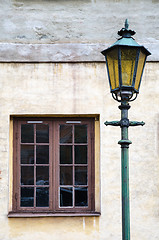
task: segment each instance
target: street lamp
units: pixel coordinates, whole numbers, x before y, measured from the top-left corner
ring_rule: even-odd
[[[144,68],[146,61],[147,56],[151,54],[144,46],[140,46],[134,39],[132,36],[135,34],[135,31],[129,30],[128,20],[126,18],[125,24],[125,28],[122,28],[118,33],[121,37],[110,47],[101,52],[105,56],[108,75],[111,93],[113,98],[122,104],[118,107],[121,111],[121,120],[117,121],[105,122],[105,125],[120,126],[121,128],[121,140],[118,142],[121,146],[122,184],[122,240],[130,240],[130,221],[129,198],[129,154],[128,149],[131,142],[128,138],[128,127],[133,126],[144,125],[144,122],[129,121],[128,116],[128,111],[130,108],[129,102],[135,100],[139,92],[140,85]]]

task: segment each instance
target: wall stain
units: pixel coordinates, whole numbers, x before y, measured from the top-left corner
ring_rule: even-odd
[[[19,237],[23,239],[23,235],[28,234],[28,236],[34,234],[32,235],[39,233],[39,231],[43,234],[47,233],[48,234],[52,234],[52,236],[58,235],[62,231],[63,233],[74,232],[80,232],[84,231],[87,235],[99,233],[99,217],[50,217],[44,218],[46,217],[42,218],[9,218],[8,221],[8,225],[9,229],[8,234],[10,239],[17,238]]]
[[[85,232],[85,233],[89,235],[90,233],[91,235],[93,231],[99,232],[99,217],[83,217],[83,229]]]

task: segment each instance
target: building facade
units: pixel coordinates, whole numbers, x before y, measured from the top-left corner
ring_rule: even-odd
[[[123,0],[119,1],[89,0],[68,1],[40,0],[31,1],[21,0],[1,1],[0,68],[0,82],[1,86],[0,103],[1,112],[0,131],[0,220],[1,226],[0,239],[6,240],[45,239],[108,239],[112,240],[121,239],[121,171],[120,148],[117,143],[120,139],[120,128],[104,126],[105,121],[120,119],[120,113],[117,102],[113,100],[110,93],[106,70],[105,61],[100,52],[112,44],[117,39],[117,31],[123,27],[125,19],[129,18],[130,28],[138,32],[135,36],[136,41],[148,48],[152,55],[148,57],[143,77],[139,96],[136,101],[131,103],[129,114],[129,120],[145,121],[145,127],[129,127],[129,138],[133,143],[130,147],[130,201],[131,239],[141,240],[158,239],[159,231],[159,183],[158,179],[159,169],[159,97],[158,93],[159,57],[158,17],[159,7],[159,2],[154,0],[139,1]]]

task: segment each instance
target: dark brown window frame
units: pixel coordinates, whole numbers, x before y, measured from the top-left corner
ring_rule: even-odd
[[[63,117],[55,118],[32,118],[14,118],[13,121],[13,200],[12,202],[13,208],[9,215],[11,216],[19,213],[24,215],[28,216],[33,214],[34,216],[42,214],[47,215],[62,215],[60,216],[67,215],[90,215],[98,215],[100,214],[95,212],[95,157],[94,150],[95,132],[94,128],[95,120],[94,118],[61,118]],[[49,123],[51,127],[49,136],[50,136],[50,163],[49,181],[51,185],[50,188],[50,192],[49,196],[50,206],[49,208],[44,208],[40,207],[32,208],[20,207],[20,191],[19,180],[20,178],[18,173],[20,173],[20,157],[18,160],[18,156],[20,143],[18,143],[20,137],[18,129],[21,123],[24,122],[26,123],[28,121],[43,121],[43,123]],[[59,168],[58,164],[59,154],[59,135],[58,128],[59,124],[66,124],[67,121],[74,121],[76,125],[76,121],[81,121],[81,124],[88,124],[88,146],[89,144],[88,152],[89,150],[88,157],[88,184],[89,188],[88,193],[88,207],[59,207],[58,199],[59,183],[58,174]],[[52,152],[54,154],[52,157]]]

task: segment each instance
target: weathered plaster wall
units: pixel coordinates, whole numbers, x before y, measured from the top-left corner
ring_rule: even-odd
[[[131,28],[134,28],[137,32],[137,39],[141,42],[150,42],[159,41],[158,30],[159,30],[158,21],[159,2],[156,0],[93,0],[66,0],[68,1],[60,0],[33,0],[35,1],[27,0],[0,0],[0,14],[1,18],[0,29],[0,42],[34,43],[80,42],[87,42],[91,43],[96,42],[107,43],[111,43],[116,36],[116,32],[114,32],[114,26],[120,29],[124,22],[125,18],[129,18]]]
[[[65,62],[72,61],[76,62],[91,61],[102,61],[105,59],[98,53],[113,43],[114,43],[117,37],[117,31],[123,27],[125,19],[128,18],[130,23],[130,28],[135,30],[137,33],[135,37],[138,42],[148,48],[152,55],[149,59],[151,61],[159,61],[159,37],[158,33],[159,29],[158,21],[159,1],[155,0],[74,0],[57,0],[26,0],[0,0],[0,15],[1,19],[0,26],[0,62],[16,62],[20,61],[31,62]]]
[[[120,118],[120,110],[117,108],[118,104],[111,98],[104,63],[54,64],[48,64],[0,63],[0,82],[1,86],[0,103],[1,120],[0,123],[0,167],[1,174],[0,185],[0,239],[7,240],[25,240],[32,239],[39,240],[52,239],[56,240],[77,239],[91,239],[103,240],[107,239],[112,240],[121,239],[121,221],[120,156],[120,148],[117,143],[120,138],[120,128],[111,127],[107,127],[102,123],[106,120],[114,120]],[[101,171],[100,175],[101,183],[101,217],[59,217],[24,219],[8,219],[7,215],[9,207],[9,177],[11,173],[11,166],[9,163],[9,116],[13,114],[100,114],[100,157],[99,161]],[[148,240],[152,238],[158,240],[159,232],[159,139],[158,131],[159,125],[159,111],[158,106],[159,102],[158,87],[159,63],[147,63],[140,93],[137,100],[131,104],[129,118],[132,120],[142,120],[146,122],[145,127],[135,127],[130,129],[130,140],[134,141],[130,148],[130,186],[131,208],[131,233],[132,239],[139,240]]]

